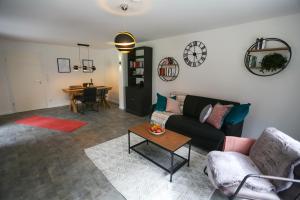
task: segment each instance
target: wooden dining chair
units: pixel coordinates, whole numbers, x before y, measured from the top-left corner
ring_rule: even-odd
[[[109,89],[98,89],[98,99],[99,105],[102,105],[105,109],[106,107],[110,108],[110,106],[106,99],[107,98],[108,90]]]
[[[93,110],[98,111],[99,111],[99,102],[97,100],[97,88],[93,87],[89,88],[85,88],[83,91],[83,94],[79,96],[76,96],[76,100],[81,102],[81,113],[84,113],[86,108],[89,107]],[[79,105],[77,102],[77,110],[79,110],[79,109],[78,105]],[[96,104],[96,109],[94,109],[95,107]]]

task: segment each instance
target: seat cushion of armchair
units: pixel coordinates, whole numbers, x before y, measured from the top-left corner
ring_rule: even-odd
[[[225,189],[234,188],[238,186],[246,175],[251,174],[262,174],[259,170],[248,156],[235,152],[229,152],[211,151],[208,155],[207,162],[207,166],[209,174],[210,179],[215,187],[221,189]],[[254,191],[260,192],[264,191],[265,192],[271,192],[275,190],[275,188],[268,180],[255,178],[249,178],[245,183],[244,187]]]

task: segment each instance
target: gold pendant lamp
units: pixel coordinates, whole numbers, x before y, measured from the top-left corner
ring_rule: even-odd
[[[129,53],[135,46],[136,42],[135,38],[132,33],[126,32],[120,32],[115,36],[114,43],[116,48],[122,53]],[[121,4],[120,6],[122,10],[122,11],[126,12],[128,9],[128,4],[124,3],[125,4]]]

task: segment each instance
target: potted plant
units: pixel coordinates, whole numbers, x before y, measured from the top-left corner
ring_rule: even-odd
[[[261,68],[260,70],[263,74],[266,71],[271,71],[271,72],[279,70],[285,67],[285,65],[287,62],[287,58],[282,55],[278,53],[273,53],[275,54],[269,54],[263,57],[262,61],[261,62]]]

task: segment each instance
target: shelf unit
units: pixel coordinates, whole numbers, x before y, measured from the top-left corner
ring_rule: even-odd
[[[126,110],[127,112],[141,116],[145,116],[150,114],[152,103],[152,48],[144,46],[142,47],[138,47],[132,50],[128,55],[128,85],[126,88]]]
[[[255,75],[264,77],[267,76],[271,76],[279,73],[286,68],[290,61],[291,60],[292,52],[291,48],[288,43],[278,38],[257,38],[256,42],[253,43],[248,49],[245,54],[244,58],[244,62],[246,67],[248,71]],[[268,70],[262,67],[262,63],[265,57],[268,56],[276,55],[277,54],[280,56],[285,57],[287,61],[286,60],[285,64],[279,67],[275,70]],[[261,49],[257,49],[257,48],[262,46],[268,46],[266,47]]]
[[[289,50],[289,49],[285,47],[280,47],[282,48],[272,48],[258,49],[252,49],[247,52],[258,52],[273,51],[282,51]]]

